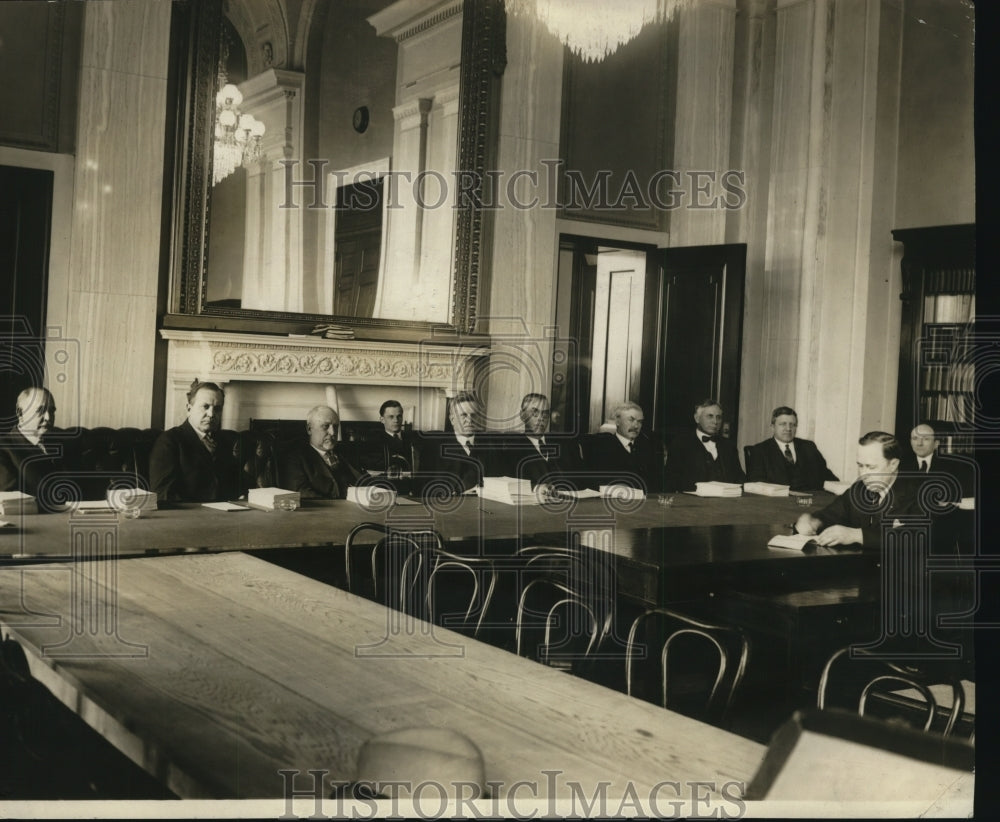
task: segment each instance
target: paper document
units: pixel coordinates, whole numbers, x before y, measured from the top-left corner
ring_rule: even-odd
[[[212,503],[203,503],[202,506],[210,509],[224,511],[245,511],[252,510],[249,506],[228,502],[214,502]]]
[[[824,490],[838,495],[842,494],[850,488],[851,483],[835,481],[825,481],[823,486]]]
[[[715,481],[708,482],[698,482],[694,493],[699,496],[710,497],[738,497],[742,495],[742,487],[740,484]]]
[[[479,492],[481,498],[504,503],[509,505],[522,504],[534,505],[539,503],[538,497],[532,490],[530,480],[524,480],[504,476],[500,477],[484,477],[482,486]]]
[[[641,500],[645,499],[645,494],[642,489],[618,483],[600,486],[599,495],[604,498],[611,498],[619,500]]]

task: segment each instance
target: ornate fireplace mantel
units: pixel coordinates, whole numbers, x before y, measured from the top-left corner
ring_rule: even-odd
[[[324,339],[310,336],[287,336],[170,329],[160,329],[161,336],[168,341],[166,425],[178,424],[185,416],[185,396],[193,379],[216,382],[225,388],[227,396],[222,425],[234,428],[245,427],[250,417],[284,416],[298,412],[302,417],[311,405],[325,403],[337,408],[343,418],[377,418],[378,404],[391,396],[400,400],[412,415],[412,422],[420,429],[442,428],[447,397],[474,384],[475,368],[489,356],[489,346],[480,342],[449,344],[432,341],[414,343]]]

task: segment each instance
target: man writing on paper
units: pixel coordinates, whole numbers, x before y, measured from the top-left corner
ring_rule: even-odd
[[[157,439],[150,454],[150,484],[159,501],[178,502],[214,502],[235,499],[245,493],[243,473],[236,455],[236,443],[229,432],[221,432],[221,418],[225,397],[223,390],[214,383],[195,380],[187,395],[187,418],[182,424],[163,432]]]
[[[598,474],[601,478],[596,484],[619,483],[643,488],[646,493],[660,491],[663,486],[663,462],[662,449],[658,442],[642,433],[644,413],[641,407],[633,402],[623,402],[613,409],[616,429],[614,433],[599,433],[593,439],[592,443],[585,453],[585,460],[589,474]]]
[[[664,487],[669,491],[694,491],[697,482],[718,481],[732,483],[743,483],[745,478],[735,444],[719,434],[722,428],[723,410],[719,402],[714,399],[705,399],[696,405],[694,413],[695,428],[693,432],[680,435],[669,445]]]
[[[291,449],[286,453],[281,469],[279,481],[287,490],[298,491],[302,499],[339,499],[346,498],[348,487],[356,483],[361,474],[338,452],[337,442],[340,420],[336,412],[330,407],[320,405],[310,410],[306,419],[308,442]]]
[[[62,457],[58,455],[61,446],[54,443],[51,434],[54,429],[56,406],[52,395],[47,389],[39,387],[29,387],[19,393],[16,403],[16,424],[12,430],[0,436],[0,491],[18,491],[35,497],[39,510],[50,510],[44,499],[39,499],[39,490],[45,491],[45,478],[50,475],[65,471],[67,467]]]
[[[797,415],[793,408],[782,406],[774,409],[771,418],[772,437],[751,447],[747,467],[747,479],[751,482],[759,481],[789,486],[791,490],[807,490],[822,489],[826,480],[837,481],[837,477],[829,470],[823,457],[814,442],[796,437]]]
[[[796,531],[801,534],[816,535],[816,543],[823,546],[859,544],[869,551],[880,547],[882,523],[887,520],[892,521],[896,516],[920,512],[917,501],[919,481],[899,475],[901,449],[896,437],[886,432],[871,431],[860,438],[857,453],[858,480],[846,491],[824,508],[816,512],[802,514],[796,523]]]

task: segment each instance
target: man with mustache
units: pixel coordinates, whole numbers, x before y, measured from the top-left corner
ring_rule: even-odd
[[[236,499],[245,493],[243,474],[236,453],[236,444],[231,433],[221,431],[221,418],[225,397],[221,388],[214,383],[195,380],[187,396],[187,417],[184,423],[162,433],[155,442],[150,455],[150,485],[160,501],[175,502],[210,502]]]
[[[584,459],[588,475],[599,477],[590,481],[595,485],[618,483],[642,488],[646,492],[660,491],[663,486],[663,465],[662,448],[652,439],[642,433],[644,414],[642,408],[634,402],[623,402],[613,409],[616,429],[614,433],[598,433],[584,449]]]
[[[36,497],[36,502],[41,510],[48,510],[45,500],[39,498],[39,490],[45,491],[44,480],[48,475],[66,470],[66,465],[61,455],[62,445],[54,443],[51,435],[54,429],[56,406],[53,396],[47,389],[40,387],[29,387],[19,393],[16,403],[17,422],[14,428],[0,437],[0,491],[18,491]]]
[[[346,498],[348,486],[356,484],[360,474],[338,450],[337,443],[340,421],[336,412],[330,407],[320,405],[310,410],[305,421],[309,441],[289,450],[281,466],[279,482],[287,490],[298,491],[302,499],[339,499]]]

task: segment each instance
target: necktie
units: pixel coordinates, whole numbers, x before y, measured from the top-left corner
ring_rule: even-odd
[[[927,460],[921,459],[920,462],[920,471],[926,473],[928,470],[928,464]]]
[[[401,441],[401,435],[400,433],[396,433],[395,435],[394,433],[394,437],[397,441]]]
[[[784,456],[786,461],[790,464],[794,465],[795,459],[789,444],[786,444],[784,450]]]
[[[210,453],[214,455],[217,447],[217,444],[214,433],[210,432],[205,434],[203,441],[206,447]]]
[[[633,441],[629,441],[627,447],[627,448],[630,453],[634,453],[634,443]]]
[[[324,451],[322,455],[325,463],[332,468],[335,465],[332,454],[330,451]]]
[[[471,438],[465,438],[462,442],[463,447],[467,455],[471,455],[471,450],[472,442]]]

